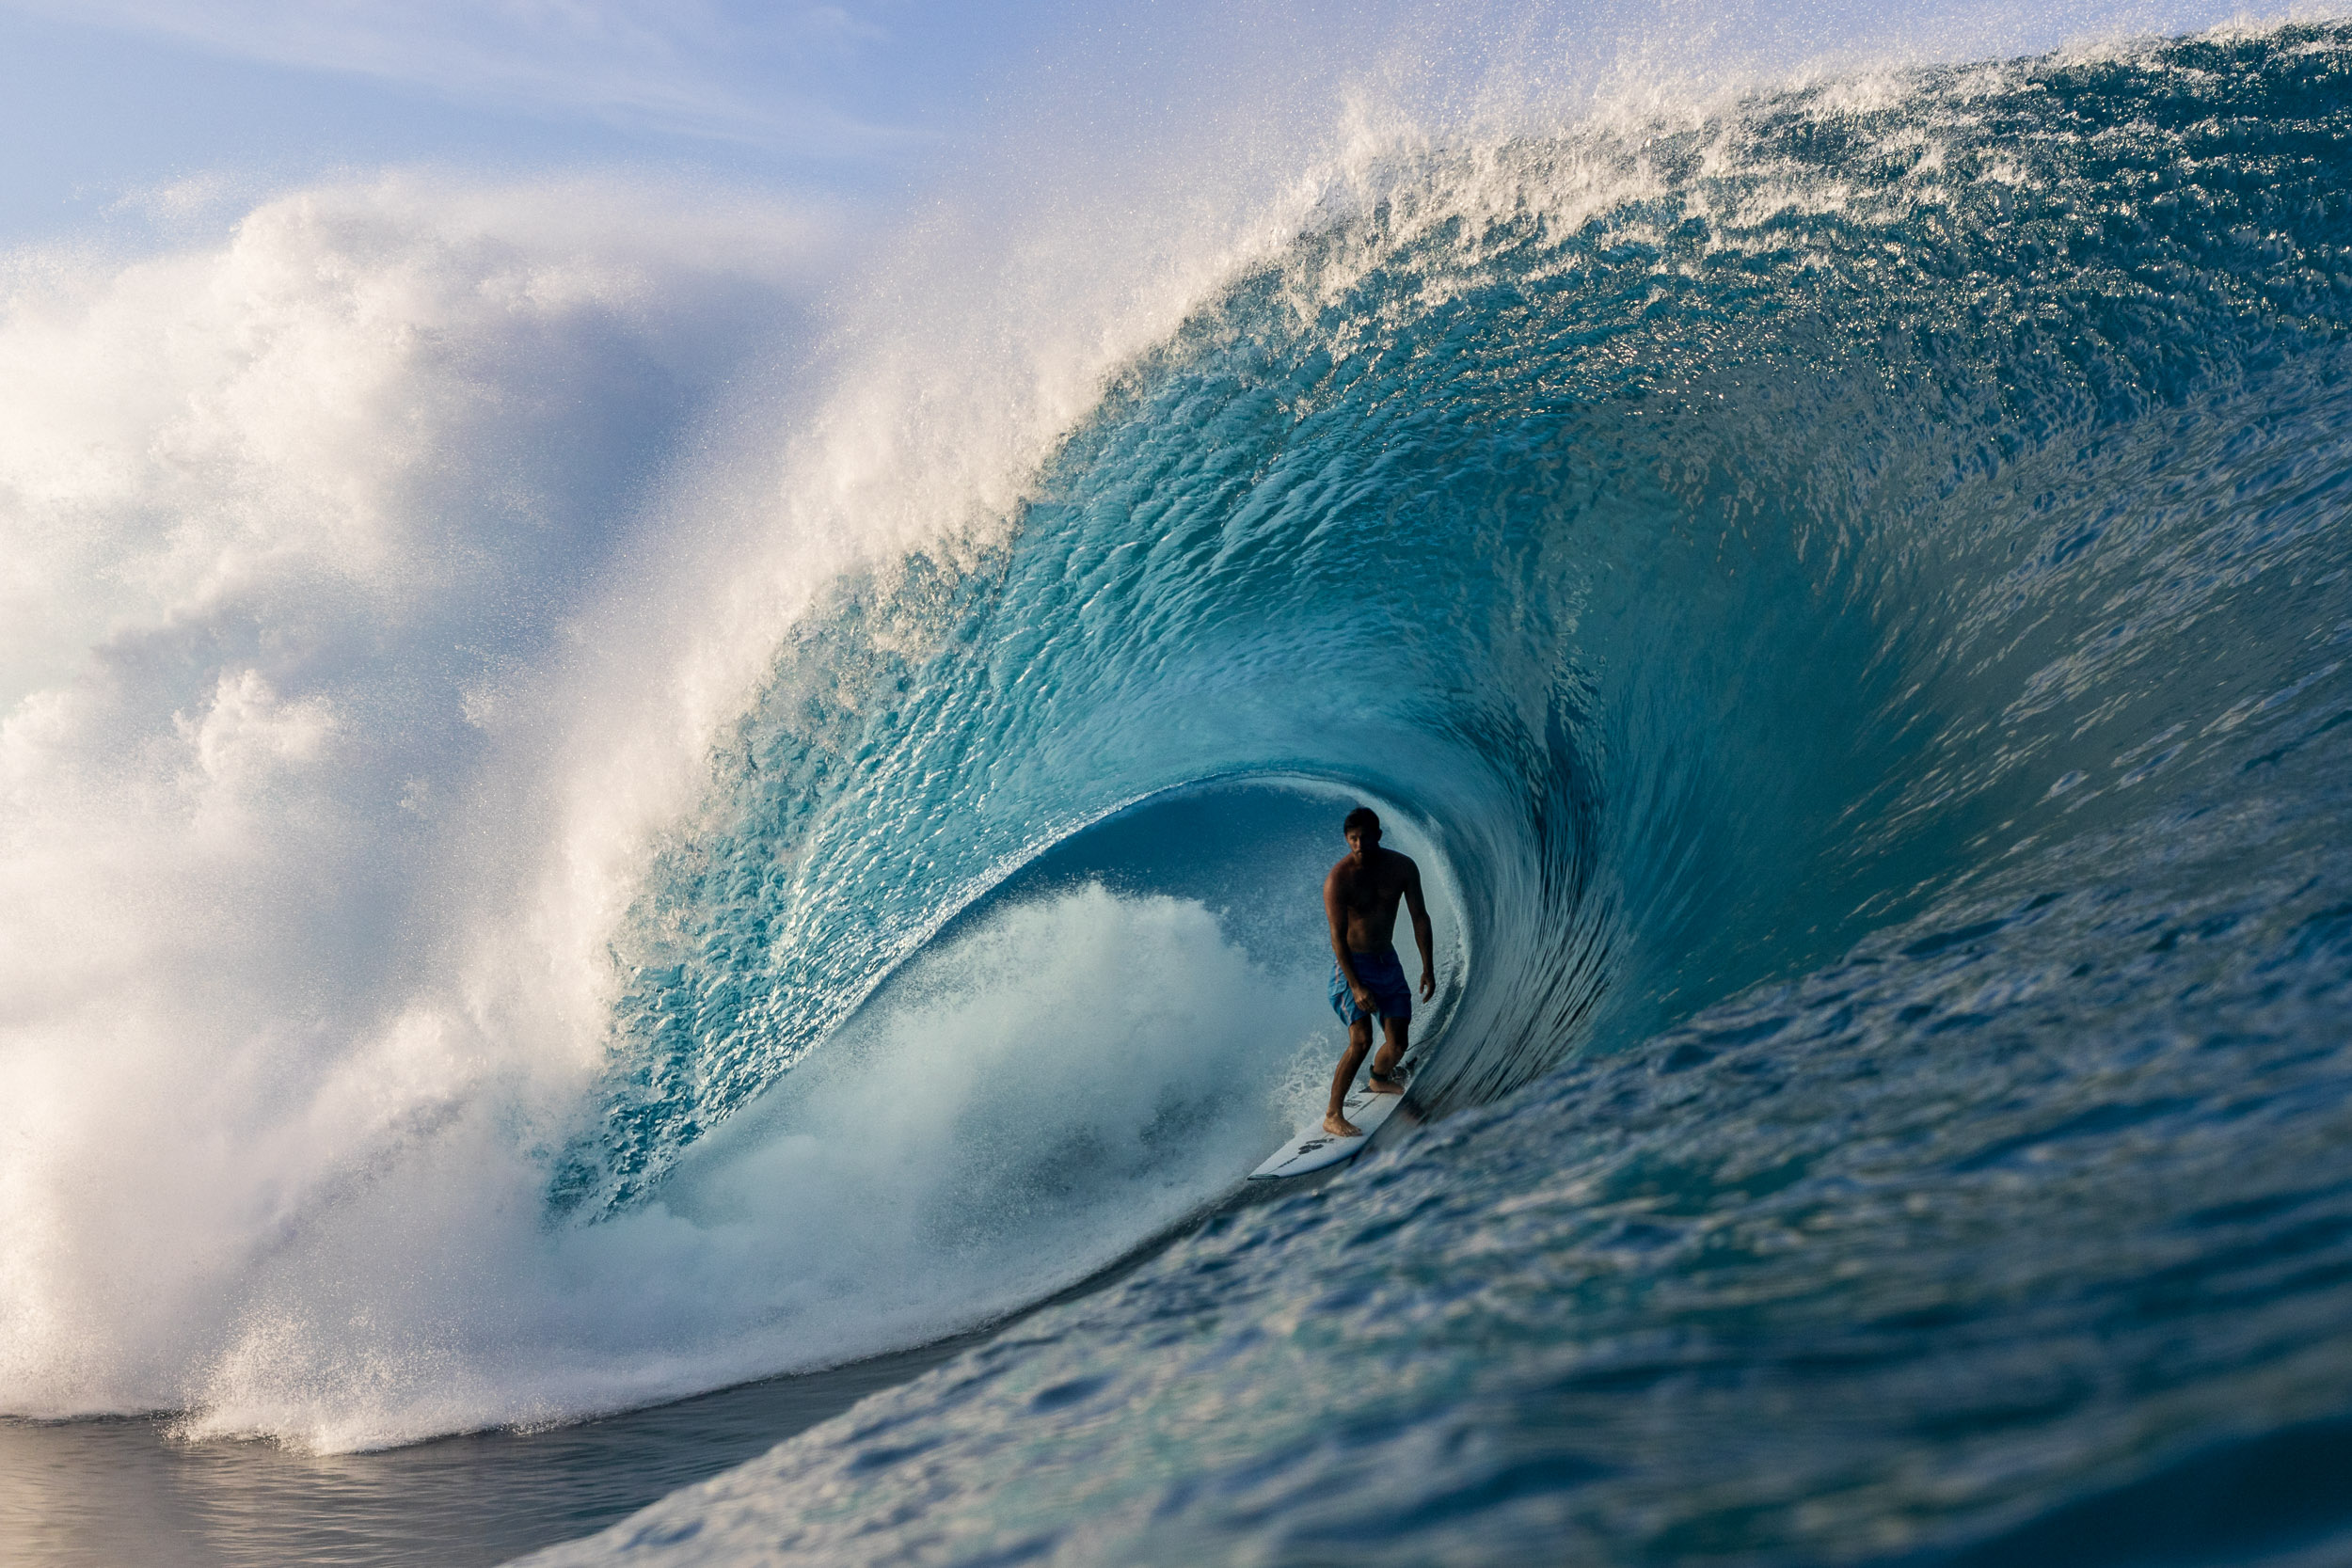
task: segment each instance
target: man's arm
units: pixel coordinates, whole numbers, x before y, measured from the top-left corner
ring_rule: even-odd
[[[1374,999],[1355,973],[1346,938],[1346,911],[1343,897],[1343,865],[1335,865],[1327,878],[1324,887],[1324,898],[1333,951],[1340,973],[1360,1010],[1370,1010]]]
[[[1418,866],[1407,857],[1405,893],[1415,940],[1422,966],[1420,992],[1421,1001],[1429,1001],[1435,993],[1435,973],[1432,926],[1427,912]]]

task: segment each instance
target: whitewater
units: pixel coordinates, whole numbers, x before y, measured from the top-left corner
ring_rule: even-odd
[[[1847,70],[1449,124],[1368,105],[1243,199],[1141,204],[1087,245],[949,214],[871,250],[852,208],[617,176],[501,183],[395,174],[272,197],[218,238],[141,256],[51,247],[8,259],[0,357],[0,1428],[13,1444],[137,1415],[194,1451],[252,1439],[322,1457],[569,1422],[950,1340],[834,1417],[542,1563],[1398,1561],[2314,1563],[2352,1558],[2352,27],[2323,19],[1948,66]],[[1430,875],[1440,961],[1415,1112],[1333,1181],[1240,1202],[1241,1178],[1315,1106],[1336,1049],[1316,886],[1358,800]]]

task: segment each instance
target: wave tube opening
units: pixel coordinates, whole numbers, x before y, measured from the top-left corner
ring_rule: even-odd
[[[1321,1105],[1343,1037],[1324,996],[1329,963],[1319,883],[1340,843],[1337,820],[1359,798],[1308,780],[1222,780],[1144,800],[1055,845],[957,915],[795,1069],[683,1155],[656,1190],[660,1208],[704,1229],[754,1226],[785,1275],[778,1314],[803,1315],[803,1344],[831,1343],[827,1359],[949,1333],[1087,1275],[1218,1196]],[[1390,808],[1390,843],[1424,862],[1442,973],[1460,974],[1461,927],[1449,878],[1411,822]],[[1458,981],[1417,1014],[1418,1039],[1438,1045]]]

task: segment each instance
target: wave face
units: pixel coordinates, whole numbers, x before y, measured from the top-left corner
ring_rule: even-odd
[[[1708,116],[1405,155],[1131,366],[1051,460],[1009,533],[956,566],[934,556],[841,587],[723,746],[719,804],[669,849],[636,907],[612,1113],[564,1164],[559,1201],[625,1214],[864,997],[895,953],[985,950],[981,972],[1021,977],[1108,941],[1087,1023],[1149,1084],[1096,1082],[1089,1045],[1020,1090],[1041,1102],[1066,1072],[1118,1114],[988,1112],[991,1139],[1049,1138],[1051,1160],[998,1147],[987,1179],[1030,1216],[1120,1180],[1193,1183],[1160,1131],[1232,1124],[1215,1101],[1314,1026],[1311,899],[1341,796],[1383,802],[1450,890],[1431,1105],[1451,1114],[1326,1189],[1223,1215],[1124,1278],[599,1538],[541,1560],[1537,1560],[1820,1561],[1977,1550],[1988,1560],[2226,1560],[2352,1541],[2352,1513],[2323,1478],[2352,1440],[2352,1186],[2342,1175],[2352,999],[2351,725],[2352,33],[2301,27],[1772,94]],[[1267,986],[1261,1043],[1184,1014],[1201,1072],[1152,1064],[1139,997],[1243,996]],[[957,1023],[995,991],[936,988],[914,1077],[966,1069]]]
[[[78,403],[9,487],[142,542],[87,569],[154,592],[139,613],[46,608],[5,738],[20,909],[87,876],[89,911],[20,946],[0,1167],[0,1409],[41,1415],[170,1407],[186,1428],[338,1449],[585,1414],[930,1339],[1044,1298],[1216,1200],[1311,1105],[1333,1052],[1316,888],[1347,802],[1371,800],[1430,875],[1440,936],[1423,1127],[1318,1190],[1219,1215],[1118,1281],[551,1561],[1658,1559],[1807,1562],[1979,1550],[2001,1560],[2341,1550],[2352,1523],[2327,1480],[2352,1437],[2352,1184],[2340,1180],[2352,956],[2352,31],[2300,25],[2033,62],[1833,82],[1693,112],[1380,153],[1116,370],[1004,506],[846,517],[728,571],[742,534],[630,532],[593,495],[667,515],[657,458],[700,443],[745,334],[798,309],[775,214],[685,235],[625,210],[586,245],[577,200],[419,214],[399,190],[267,209],[224,258],[126,275],[71,330],[175,344],[183,395],[117,445],[149,464],[119,496],[76,467]],[[652,611],[595,610],[599,573],[659,580]],[[70,681],[40,662],[78,638],[103,668]],[[573,409],[548,386],[664,388]],[[358,397],[302,397],[269,350]]]

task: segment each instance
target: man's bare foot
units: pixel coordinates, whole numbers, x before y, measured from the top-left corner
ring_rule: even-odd
[[[1356,1137],[1363,1135],[1362,1132],[1338,1113],[1330,1113],[1324,1118],[1323,1127],[1327,1132],[1339,1137]]]
[[[1367,1075],[1367,1087],[1371,1093],[1386,1095],[1397,1095],[1405,1092],[1405,1085],[1401,1079],[1392,1079],[1375,1072]]]

